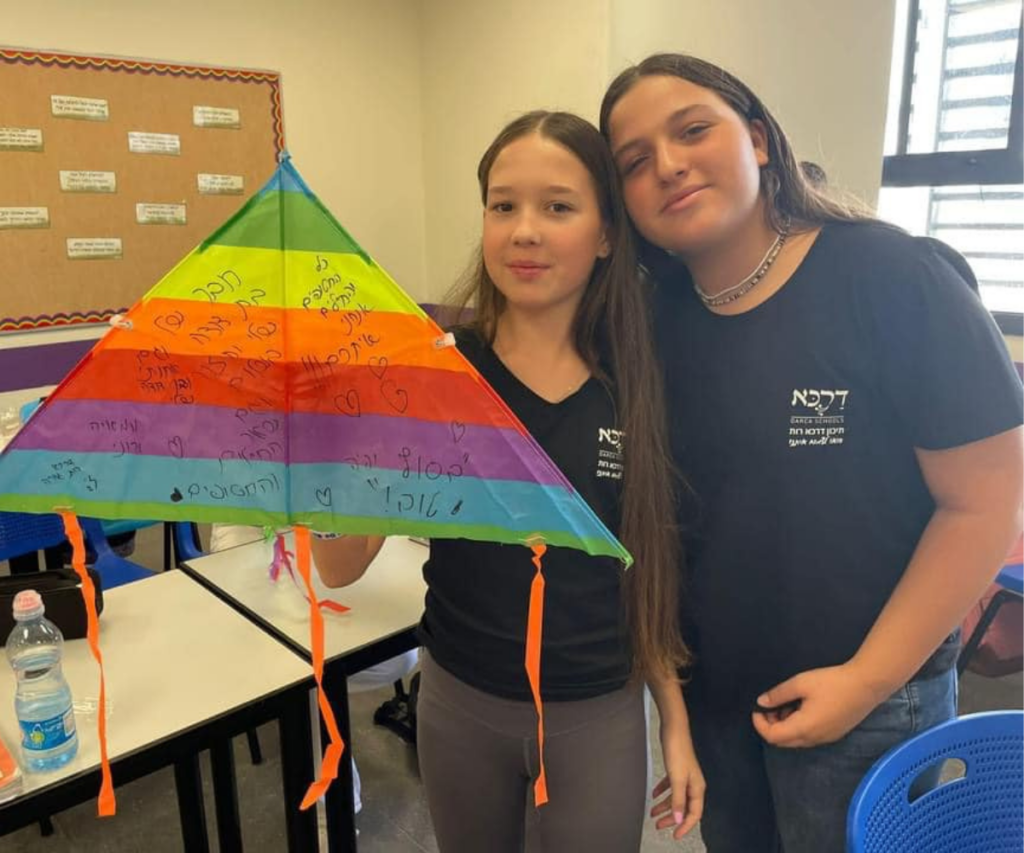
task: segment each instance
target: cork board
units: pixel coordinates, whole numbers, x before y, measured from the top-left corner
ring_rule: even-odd
[[[279,75],[275,72],[176,65],[130,59],[79,56],[0,48],[0,273],[0,333],[100,322],[130,306],[196,245],[234,213],[269,178],[284,147]]]

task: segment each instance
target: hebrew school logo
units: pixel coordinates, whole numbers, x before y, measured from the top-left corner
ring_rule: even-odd
[[[849,393],[849,389],[793,389],[790,405],[793,412],[790,417],[789,434],[789,448],[809,446],[835,446],[844,444],[846,431],[845,412]]]
[[[596,474],[597,478],[608,478],[618,480],[623,477],[623,454],[622,441],[625,435],[623,431],[611,428],[601,427],[598,431],[598,456]]]

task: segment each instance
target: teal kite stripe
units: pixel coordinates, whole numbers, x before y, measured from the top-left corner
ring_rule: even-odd
[[[290,156],[286,154],[271,177],[258,192],[256,196],[261,196],[276,192],[295,192],[315,198],[315,195],[292,164]]]
[[[289,504],[294,518],[327,512],[343,517],[380,518],[385,526],[388,518],[459,527],[510,528],[503,541],[514,540],[539,530],[561,530],[559,541],[616,540],[576,493],[560,485],[464,477],[417,478],[392,469],[356,468],[346,463],[292,464],[151,456],[125,456],[120,454],[11,449],[0,461],[4,481],[22,483],[21,495],[0,495],[0,508],[18,509],[26,495],[44,498],[47,510],[62,504],[77,510],[81,502],[95,502],[93,495],[116,493],[124,496],[117,517],[145,518],[140,506],[169,504],[174,518],[189,519],[188,508],[220,505],[226,515],[243,509],[284,517]],[[166,510],[152,519],[166,519]]]

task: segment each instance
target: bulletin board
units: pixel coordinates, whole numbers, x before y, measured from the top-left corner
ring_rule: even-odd
[[[177,65],[133,59],[82,56],[0,48],[0,267],[0,333],[102,322],[136,302],[175,264],[235,212],[272,175],[284,146],[279,73],[266,71]]]

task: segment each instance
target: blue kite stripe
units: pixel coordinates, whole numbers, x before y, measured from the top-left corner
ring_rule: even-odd
[[[55,497],[55,505],[71,500],[102,500],[104,495],[117,494],[128,511],[132,504],[172,502],[180,506],[224,507],[227,521],[234,507],[278,513],[327,513],[348,516],[505,527],[526,534],[539,530],[561,530],[584,539],[610,537],[610,533],[576,493],[561,486],[457,476],[409,473],[388,469],[337,464],[291,464],[253,462],[147,456],[123,456],[105,453],[66,453],[10,449],[0,460],[0,472],[6,482],[19,482],[19,494]]]
[[[270,193],[282,191],[287,192],[296,192],[314,198],[315,195],[291,164],[290,156],[286,155],[280,166],[255,196],[260,197]]]

